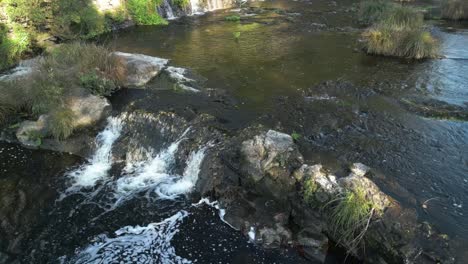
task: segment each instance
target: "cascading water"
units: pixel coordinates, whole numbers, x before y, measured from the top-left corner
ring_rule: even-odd
[[[121,119],[116,117],[110,117],[108,120],[108,124],[104,130],[97,135],[96,142],[97,149],[94,154],[87,164],[83,165],[79,168],[69,173],[67,176],[71,178],[72,184],[66,191],[66,193],[74,192],[83,188],[91,187],[95,186],[98,181],[103,180],[108,176],[108,172],[111,168],[112,164],[112,156],[111,154],[112,146],[119,137],[121,133],[123,124]]]
[[[162,7],[164,14],[165,12],[165,16],[168,20],[172,20],[177,18],[174,14],[173,10],[168,0],[164,0],[162,4],[161,5],[161,9]]]

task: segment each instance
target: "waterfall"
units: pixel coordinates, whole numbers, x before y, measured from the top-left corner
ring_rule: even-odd
[[[75,170],[70,172],[67,176],[72,179],[72,185],[68,188],[66,192],[73,192],[82,188],[90,187],[94,187],[98,181],[103,180],[107,177],[108,173],[112,165],[112,146],[119,137],[122,130],[122,122],[120,118],[114,117],[108,118],[108,123],[104,130],[97,135],[96,140],[96,144],[97,148],[91,159],[85,164]]]
[[[170,20],[178,18],[174,15],[173,9],[168,1],[169,0],[164,0],[161,7],[163,9],[167,19]]]
[[[188,212],[182,210],[174,215],[158,223],[151,223],[145,227],[137,226],[127,226],[115,231],[115,237],[109,237],[106,235],[101,235],[96,238],[94,244],[90,245],[79,252],[70,262],[78,264],[91,263],[176,263],[181,264],[192,263],[191,261],[176,255],[175,248],[171,245],[171,241],[175,234],[179,231],[178,228],[184,218],[188,216]]]

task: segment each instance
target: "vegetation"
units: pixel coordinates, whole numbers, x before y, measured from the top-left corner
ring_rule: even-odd
[[[468,19],[468,1],[464,0],[443,0],[441,14],[442,12],[442,18],[453,20],[459,20]]]
[[[68,107],[67,98],[72,95],[79,95],[83,93],[83,88],[98,96],[108,96],[120,86],[126,73],[123,62],[115,56],[110,56],[110,51],[106,48],[90,44],[75,43],[62,45],[43,57],[39,62],[36,70],[29,78],[13,82],[0,82],[0,121],[6,121],[9,115],[23,111],[37,117],[43,114],[49,114],[53,137],[60,139],[68,137],[74,130],[73,114]]]
[[[360,3],[359,20],[360,22],[366,25],[370,25],[377,22],[383,18],[384,14],[388,12],[393,6],[392,3],[386,0],[371,0],[367,1],[364,1]]]
[[[330,230],[336,237],[341,239],[337,242],[344,245],[351,251],[357,249],[369,226],[371,219],[376,212],[376,206],[366,197],[364,188],[357,188],[353,191],[347,191],[342,196],[337,199],[338,201],[336,205],[332,208],[330,216]]]
[[[157,13],[156,6],[160,5],[160,0],[127,0],[127,7],[131,15],[135,21],[139,25],[156,25],[167,24],[167,21],[165,20]]]
[[[292,139],[295,141],[297,141],[302,137],[301,134],[297,133],[298,132],[293,132],[291,135]]]
[[[361,14],[364,21],[373,22],[372,26],[363,33],[364,45],[364,49],[367,53],[372,54],[410,58],[414,59],[433,58],[438,57],[439,49],[439,43],[431,34],[424,23],[423,14],[413,8],[390,3],[381,0],[365,2],[361,6]],[[380,4],[381,8],[377,8]]]
[[[122,5],[114,10],[103,12],[98,10],[93,0],[0,0],[0,71],[13,65],[27,53],[31,51],[40,51],[48,45],[46,40],[51,39],[61,42],[72,40],[93,38],[101,34],[111,31],[112,25],[124,22],[130,15],[138,25],[163,25],[168,23],[157,13],[156,7],[160,4],[161,0],[132,0],[122,1]],[[177,0],[179,5],[184,6],[188,4],[188,0]]]
[[[304,201],[310,205],[314,203],[315,199],[315,194],[318,189],[318,186],[313,177],[308,179],[306,179],[304,183],[303,192]]]
[[[29,33],[23,28],[15,23],[11,26],[11,32],[9,32],[9,28],[3,24],[0,24],[0,70],[6,68],[11,67],[25,52],[29,51],[31,43],[31,38]]]
[[[226,21],[235,22],[240,21],[241,19],[239,15],[229,15],[231,16],[226,16],[225,19]]]
[[[173,0],[173,4],[181,8],[185,8],[186,7],[190,4],[190,0]]]

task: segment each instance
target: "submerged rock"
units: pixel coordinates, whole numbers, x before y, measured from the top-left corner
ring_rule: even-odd
[[[121,59],[126,67],[127,76],[123,83],[124,87],[139,88],[145,85],[155,77],[162,71],[169,61],[170,60],[139,54],[134,54],[119,52],[114,52],[113,55]]]

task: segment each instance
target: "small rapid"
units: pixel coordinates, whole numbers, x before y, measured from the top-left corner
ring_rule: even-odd
[[[98,134],[96,138],[96,144],[97,148],[93,156],[88,162],[77,169],[70,172],[67,176],[71,181],[71,186],[64,193],[72,193],[84,188],[92,187],[96,185],[98,181],[105,180],[112,165],[112,147],[114,143],[120,136],[123,125],[121,118],[111,117],[108,120],[108,124],[103,131]]]

